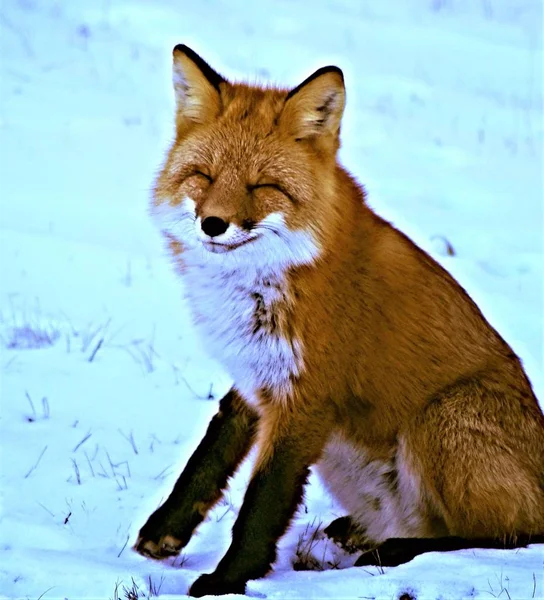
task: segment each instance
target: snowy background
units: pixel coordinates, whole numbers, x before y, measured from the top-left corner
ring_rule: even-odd
[[[368,188],[370,205],[413,237],[459,279],[522,358],[540,398],[544,398],[543,361],[542,3],[538,0],[198,0],[1,0],[0,5],[0,335],[1,451],[0,596],[23,598],[114,598],[183,595],[199,573],[212,570],[229,543],[230,530],[246,484],[248,464],[232,482],[229,492],[178,559],[163,564],[147,560],[129,550],[140,526],[166,495],[203,432],[229,382],[198,345],[159,238],[147,216],[148,191],[172,133],[171,50],[176,43],[187,43],[227,77],[296,85],[318,67],[334,62],[345,71],[348,101],[343,131],[342,161]],[[304,506],[283,541],[275,572],[266,579],[248,583],[248,595],[261,598],[499,598],[542,598],[544,594],[542,546],[512,552],[479,550],[421,556],[405,566],[385,570],[344,568],[354,560],[341,556],[313,531],[341,514],[313,477]],[[295,571],[291,565],[302,562],[324,570]]]

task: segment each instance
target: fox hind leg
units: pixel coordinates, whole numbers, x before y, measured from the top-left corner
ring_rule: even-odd
[[[395,566],[407,562],[422,553],[433,551],[443,552],[471,548],[495,548],[504,549],[522,547],[532,543],[544,543],[544,487],[543,483],[544,447],[544,430],[542,416],[529,385],[506,386],[500,374],[491,373],[486,376],[457,383],[436,396],[399,437],[397,460],[400,480],[409,492],[410,482],[417,482],[418,505],[427,515],[428,523],[441,522],[441,527],[429,530],[422,535],[391,537],[359,557],[355,565]]]
[[[436,396],[417,417],[400,439],[399,452],[407,468],[419,475],[422,490],[446,525],[448,535],[471,539],[494,538],[505,542],[523,535],[544,534],[544,420],[529,384],[524,387],[522,379],[514,385],[502,382],[506,376],[502,372],[489,374],[457,383]]]
[[[458,382],[436,395],[416,417],[399,432],[397,446],[390,460],[383,463],[368,461],[363,450],[337,444],[328,447],[321,470],[332,491],[352,516],[339,519],[326,529],[330,537],[342,545],[349,544],[354,522],[357,526],[360,549],[365,550],[356,564],[394,565],[403,563],[424,552],[454,550],[473,547],[506,548],[521,547],[529,543],[542,543],[544,531],[544,420],[528,382],[518,370],[518,381],[504,383],[508,372],[495,372]],[[375,506],[366,496],[381,500]]]

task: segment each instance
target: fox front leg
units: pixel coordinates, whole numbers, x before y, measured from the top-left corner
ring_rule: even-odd
[[[189,541],[196,527],[202,522],[210,508],[220,499],[230,477],[247,454],[253,443],[258,419],[255,412],[249,408],[236,391],[232,390],[221,400],[218,413],[212,419],[204,437],[190,459],[165,503],[151,515],[140,531],[134,549],[141,554],[156,559],[160,559],[177,554]]]
[[[322,448],[323,436],[310,438],[300,434],[300,428],[288,427],[289,431],[270,441],[260,430],[261,443],[254,473],[247,490],[237,519],[233,528],[231,545],[213,573],[200,576],[189,590],[189,595],[196,597],[234,593],[244,593],[246,581],[264,576],[270,569],[276,557],[276,543],[285,531],[303,495],[303,487],[307,480],[310,465],[316,461]]]

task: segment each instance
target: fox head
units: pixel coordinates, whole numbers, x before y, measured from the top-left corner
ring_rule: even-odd
[[[340,125],[345,103],[345,89],[341,70],[333,66],[321,68],[292,90],[246,85],[227,81],[194,52],[183,44],[173,50],[173,77],[176,105],[176,135],[154,188],[152,211],[175,253],[191,254],[202,261],[279,264],[284,267],[311,262],[319,256],[339,212],[334,200],[336,184]]]

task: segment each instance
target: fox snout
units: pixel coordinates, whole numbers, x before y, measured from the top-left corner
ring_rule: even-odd
[[[256,239],[256,235],[250,231],[252,227],[247,226],[249,222],[238,224],[233,219],[229,220],[219,216],[211,215],[209,216],[198,216],[195,221],[195,226],[197,229],[197,237],[203,245],[206,250],[215,253],[221,253],[234,250]]]

